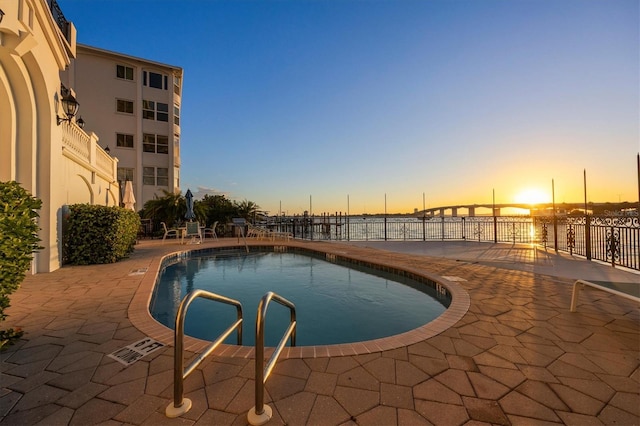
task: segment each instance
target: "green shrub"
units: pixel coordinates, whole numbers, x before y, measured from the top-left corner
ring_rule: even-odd
[[[65,262],[81,265],[113,263],[127,256],[133,251],[138,231],[140,227],[140,217],[133,211],[116,206],[109,207],[105,206],[82,204],[69,205],[69,214],[65,222],[64,251]]]
[[[20,283],[24,280],[25,274],[29,268],[33,257],[33,253],[39,249],[38,226],[35,219],[39,216],[37,210],[41,208],[42,202],[33,196],[14,181],[0,183],[0,304],[0,322],[7,318],[4,310],[10,306],[9,295],[19,288]],[[9,329],[0,331],[0,349],[12,343],[23,334],[20,330]]]

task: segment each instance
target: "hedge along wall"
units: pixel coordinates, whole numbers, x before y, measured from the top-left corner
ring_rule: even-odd
[[[65,221],[63,242],[65,262],[79,265],[113,263],[128,256],[133,251],[140,224],[140,219],[137,213],[131,210],[115,206],[110,207],[97,205],[77,204],[69,206],[69,214]]]

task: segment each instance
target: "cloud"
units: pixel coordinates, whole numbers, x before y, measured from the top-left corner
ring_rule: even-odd
[[[203,186],[198,186],[196,191],[192,191],[195,199],[203,199],[205,195],[213,196],[217,195],[221,195],[227,197],[225,198],[230,198],[230,192],[224,191],[218,189],[205,187]]]

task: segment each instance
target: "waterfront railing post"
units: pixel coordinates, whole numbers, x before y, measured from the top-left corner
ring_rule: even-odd
[[[345,217],[346,223],[346,237],[347,241],[350,241],[350,221],[349,212],[347,212]]]
[[[466,240],[466,229],[465,222],[465,218],[464,215],[461,219],[462,233],[462,239],[465,240]]]
[[[554,248],[557,253],[558,250],[558,225],[557,218],[555,213],[555,209],[554,210],[553,219],[553,223],[554,243]]]
[[[384,223],[384,240],[387,241],[387,219],[386,214],[385,212]]]
[[[615,230],[614,226],[611,226],[610,231],[610,235],[609,240],[607,244],[607,247],[608,245],[611,256],[611,263],[612,267],[615,267],[615,259],[617,251],[616,248]]]
[[[591,246],[591,234],[590,217],[587,213],[585,216],[585,247],[587,261],[592,259]]]

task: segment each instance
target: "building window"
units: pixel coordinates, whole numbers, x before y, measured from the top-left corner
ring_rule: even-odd
[[[143,150],[144,152],[164,154],[168,154],[168,136],[143,133]]]
[[[178,134],[174,134],[174,150],[173,154],[174,162],[174,166],[179,167],[180,165],[180,147],[179,136]]]
[[[155,102],[151,101],[143,100],[143,117],[144,119],[148,119],[155,120]]]
[[[153,167],[143,167],[143,184],[146,185],[155,185],[155,168]]]
[[[174,77],[174,92],[176,95],[180,95],[181,85],[181,79],[178,77]]]
[[[149,74],[149,87],[157,88],[162,89],[162,76],[163,75],[151,72]]]
[[[155,135],[153,134],[149,134],[145,133],[144,135],[143,133],[143,151],[146,152],[155,153]]]
[[[179,105],[175,104],[174,105],[174,124],[176,125],[180,125],[180,110]]]
[[[156,117],[157,121],[161,121],[168,122],[168,117],[169,105],[164,103],[156,103],[157,113]]]
[[[168,168],[164,168],[158,167],[159,168],[149,167],[143,167],[143,181],[144,185],[168,186]]]
[[[156,140],[156,152],[160,154],[168,154],[168,137],[166,136],[161,135],[157,135]]]
[[[157,173],[157,186],[169,186],[168,183],[169,179],[168,168],[160,168],[160,167],[156,169]]]
[[[133,68],[131,67],[126,66],[122,65],[116,65],[116,77],[120,79],[130,80],[133,81],[134,77]]]
[[[124,182],[129,181],[133,182],[134,174],[134,169],[130,168],[118,168],[117,171],[117,178],[120,183],[121,188],[122,187]]]
[[[116,147],[133,148],[134,146],[134,136],[130,134],[123,134],[117,133],[116,142]]]
[[[133,114],[134,110],[133,103],[133,101],[129,101],[120,99],[117,99],[117,112],[129,114]]]
[[[143,100],[143,118],[153,120],[168,122],[168,104],[153,101]]]
[[[167,90],[168,86],[168,80],[167,76],[157,73],[153,72],[143,71],[143,85],[149,87]]]

